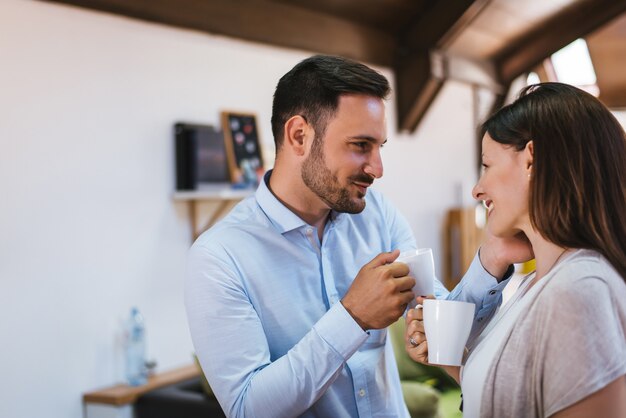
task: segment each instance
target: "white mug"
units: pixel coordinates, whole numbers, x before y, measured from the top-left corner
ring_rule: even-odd
[[[475,305],[472,303],[459,301],[426,299],[423,303],[423,318],[426,337],[428,344],[428,362],[432,364],[460,366],[466,343],[472,327],[475,309]]]
[[[424,248],[401,253],[396,261],[406,263],[410,271],[409,275],[415,279],[416,283],[412,289],[415,296],[425,296],[434,294],[434,288],[435,274],[432,248]],[[412,306],[416,305],[414,301]]]

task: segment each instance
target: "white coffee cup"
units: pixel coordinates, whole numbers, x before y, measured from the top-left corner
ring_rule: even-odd
[[[475,309],[475,305],[472,303],[459,301],[426,299],[423,303],[423,318],[426,337],[428,344],[428,362],[432,364],[460,366],[466,343],[472,327]]]
[[[404,263],[408,265],[410,271],[409,275],[415,279],[416,283],[412,289],[415,296],[425,296],[434,294],[434,288],[435,274],[432,248],[422,248],[401,253],[396,261]]]

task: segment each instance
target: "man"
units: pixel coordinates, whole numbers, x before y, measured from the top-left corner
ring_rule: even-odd
[[[225,413],[233,417],[333,417],[408,416],[386,327],[398,319],[414,296],[407,266],[394,261],[400,252],[417,247],[407,221],[379,194],[367,188],[384,173],[380,152],[386,140],[385,101],[390,89],[386,78],[364,65],[339,57],[315,56],[302,61],[280,79],[274,95],[272,125],[276,148],[275,167],[266,174],[255,195],[238,204],[224,219],[199,237],[190,251],[186,289],[186,305],[193,342],[204,371]],[[484,303],[483,296],[497,281],[475,261],[472,285],[461,287],[453,297]],[[445,288],[437,281],[434,291],[438,297],[446,296]],[[509,264],[494,262],[502,272]]]

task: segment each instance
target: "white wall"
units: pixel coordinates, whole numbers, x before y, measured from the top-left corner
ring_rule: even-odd
[[[173,123],[179,120],[218,124],[220,109],[248,110],[257,113],[262,137],[271,153],[270,113],[272,93],[278,78],[310,53],[269,47],[52,4],[20,0],[1,0],[0,5],[0,333],[2,344],[0,363],[0,417],[80,417],[82,392],[116,383],[122,379],[120,327],[131,306],[136,304],[147,318],[149,355],[157,360],[161,370],[189,363],[192,350],[182,303],[182,282],[186,251],[191,241],[185,204],[173,202]],[[441,220],[446,208],[458,203],[457,185],[474,181],[470,89],[452,82],[446,86],[415,135],[396,133],[394,102],[390,100],[390,141],[384,152],[386,176],[378,185],[409,218],[420,245],[440,249]]]
[[[390,197],[409,220],[419,247],[432,247],[435,251],[436,274],[441,275],[442,233],[443,223],[447,209],[454,206],[464,206],[473,205],[471,190],[476,180],[476,152],[472,112],[472,93],[470,88],[465,85],[450,81],[446,83],[426,115],[415,134],[398,133],[392,130],[389,143],[384,149],[385,174],[376,187]]]

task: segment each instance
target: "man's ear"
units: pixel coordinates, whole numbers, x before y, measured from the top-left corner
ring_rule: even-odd
[[[526,162],[526,167],[529,175],[531,174],[533,162],[534,154],[534,144],[532,140],[528,142],[527,143],[524,150],[524,151]]]
[[[290,150],[297,156],[301,156],[305,155],[314,136],[314,132],[312,128],[301,115],[294,115],[284,124],[284,137],[283,146]]]

